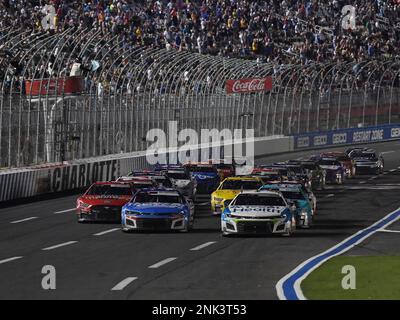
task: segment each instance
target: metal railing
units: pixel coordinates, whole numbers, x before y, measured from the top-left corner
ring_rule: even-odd
[[[147,149],[146,134],[152,128],[168,129],[168,121],[177,120],[180,128],[191,128],[198,131],[202,128],[230,129],[253,128],[256,136],[283,135],[342,128],[399,122],[400,100],[399,78],[400,60],[369,60],[356,63],[348,62],[299,65],[285,65],[219,57],[151,47],[132,47],[120,36],[113,36],[94,29],[90,31],[70,28],[61,33],[51,34],[32,33],[22,30],[0,30],[1,51],[0,62],[0,167],[17,167],[143,150]],[[81,72],[85,88],[79,94],[47,89],[34,95],[26,93],[25,80],[31,80],[46,83],[51,77],[53,87],[57,87],[69,75],[72,64],[79,58],[86,67],[93,61],[99,62],[100,68],[92,72],[88,67]],[[272,75],[274,81],[273,90],[268,92],[241,94],[226,94],[225,85],[227,79],[259,78]]]

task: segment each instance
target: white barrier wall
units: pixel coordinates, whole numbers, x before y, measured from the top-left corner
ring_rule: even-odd
[[[136,152],[131,154],[110,155],[110,156],[81,160],[64,164],[47,165],[43,168],[38,167],[0,171],[0,201],[5,201],[45,194],[77,189],[86,187],[95,181],[112,180],[135,169],[141,169],[149,167],[146,158],[146,152]],[[293,151],[293,137],[276,136],[276,137],[256,138],[254,142],[254,155],[255,157]],[[203,152],[212,154],[213,150],[221,150],[232,148],[232,143],[227,143],[222,149],[219,145],[215,145],[211,148],[202,146],[194,146],[191,149],[197,148],[200,154],[203,149]],[[246,141],[242,141],[238,143],[235,143],[233,148],[245,148]]]

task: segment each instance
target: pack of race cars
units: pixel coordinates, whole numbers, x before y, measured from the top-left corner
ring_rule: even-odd
[[[290,237],[297,228],[311,228],[317,209],[317,199],[313,191],[323,190],[327,184],[342,184],[345,180],[360,174],[378,174],[384,171],[384,158],[372,149],[360,148],[352,148],[342,152],[324,152],[307,158],[261,165],[243,170],[246,166],[240,166],[217,160],[213,160],[206,163],[189,163],[181,165],[158,165],[148,170],[136,170],[114,181],[93,183],[77,201],[76,211],[79,222],[108,222],[121,223],[123,231],[154,231],[158,230],[188,232],[193,228],[195,217],[195,201],[198,194],[211,195],[211,213],[220,217],[221,231],[224,236],[236,234],[279,234]]]

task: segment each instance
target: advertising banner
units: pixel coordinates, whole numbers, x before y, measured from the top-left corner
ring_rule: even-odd
[[[235,94],[250,93],[268,91],[272,90],[273,82],[271,77],[266,77],[264,78],[249,78],[245,79],[227,80],[226,83],[226,90],[227,94]]]
[[[294,143],[295,149],[317,148],[320,147],[350,144],[369,143],[382,141],[396,139],[400,139],[400,124],[394,124],[392,125],[385,125],[372,127],[358,128],[344,129],[331,131],[308,133],[309,134],[294,135]]]

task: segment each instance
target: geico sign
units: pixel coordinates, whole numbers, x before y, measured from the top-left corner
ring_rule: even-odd
[[[333,144],[342,144],[347,142],[347,133],[337,133],[339,134],[334,134],[332,138]]]
[[[228,94],[235,93],[247,93],[264,91],[268,91],[272,89],[272,77],[267,77],[265,78],[252,78],[246,79],[228,80],[226,83],[226,90]]]
[[[300,148],[309,147],[310,143],[309,137],[302,137],[297,139],[297,147]]]
[[[326,145],[327,143],[327,136],[325,135],[321,135],[323,136],[318,136],[314,137],[314,146]]]

